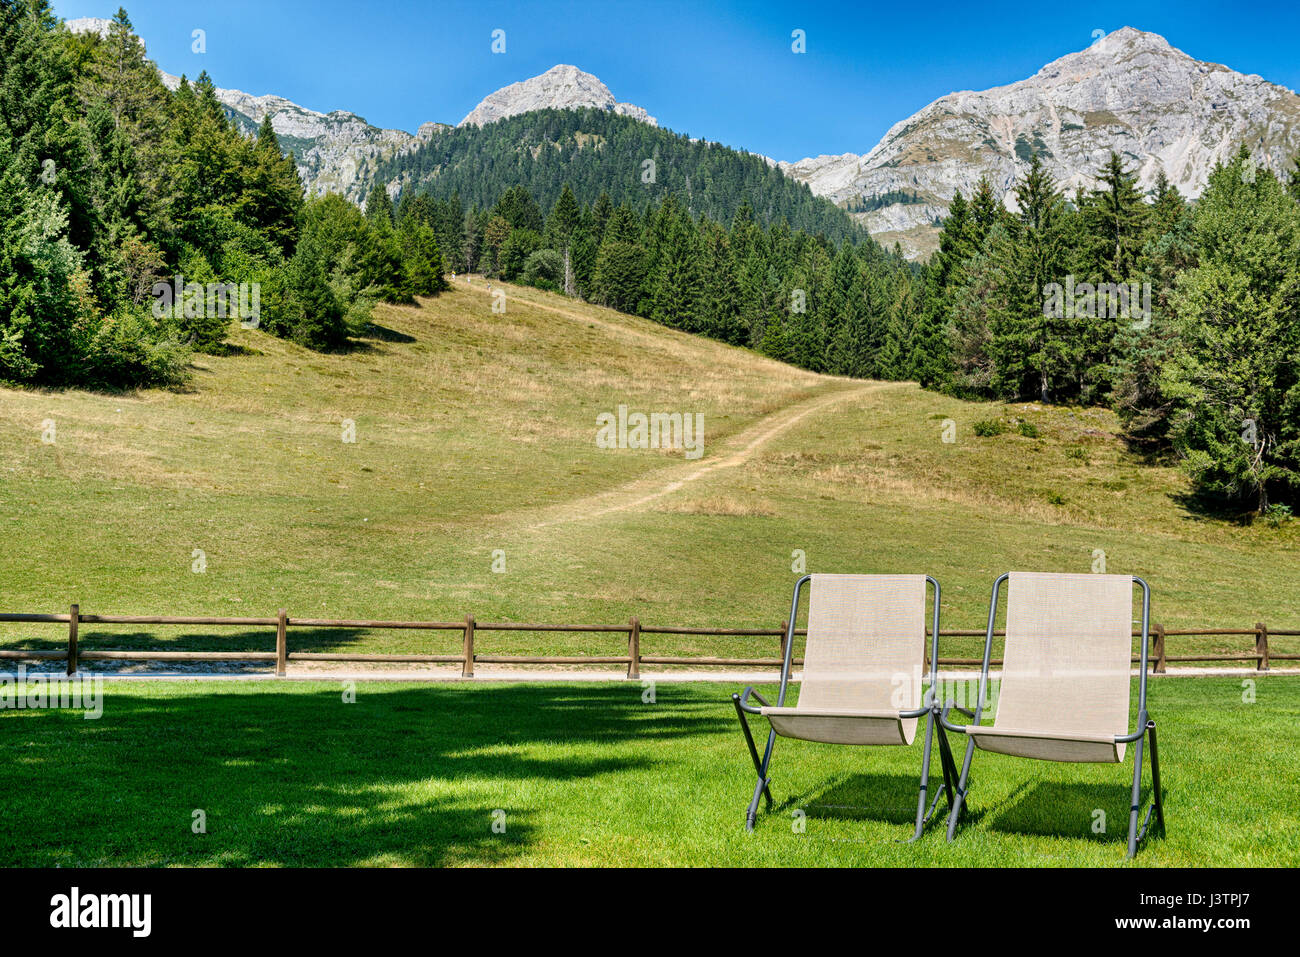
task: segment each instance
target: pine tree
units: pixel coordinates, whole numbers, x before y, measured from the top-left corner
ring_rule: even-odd
[[[1293,358],[1300,345],[1300,335],[1295,318],[1300,289],[1300,209],[1270,170],[1245,175],[1250,154],[1243,148],[1234,162],[1215,168],[1192,216],[1198,264],[1180,275],[1173,301],[1177,347],[1164,369],[1163,386],[1177,405],[1171,436],[1197,488],[1221,504],[1248,503],[1262,513],[1275,495],[1296,497],[1300,490],[1300,375]]]
[[[393,205],[385,184],[377,181],[371,189],[367,197],[365,211],[367,221],[381,230],[391,229],[395,223],[395,219]]]
[[[959,234],[959,252],[962,259],[969,258],[977,253],[986,251],[986,239],[989,233],[996,224],[1004,222],[1008,214],[1005,207],[994,195],[992,185],[987,175],[983,175],[978,182],[970,203],[965,230]]]
[[[622,240],[611,230],[602,244],[597,257],[594,283],[596,300],[601,303],[624,313],[633,311],[641,300],[646,279],[645,250],[639,244]]]
[[[993,362],[993,388],[1004,398],[1035,396],[1044,402],[1052,401],[1079,363],[1075,319],[1048,317],[1043,302],[1048,284],[1062,282],[1066,276],[1062,223],[1064,215],[1063,202],[1052,178],[1035,153],[1029,170],[1016,187],[1016,198],[1020,211],[1018,218],[1008,224],[999,241],[990,243],[991,268],[1006,280],[1000,305],[992,321],[990,352]]]
[[[0,378],[58,384],[69,380],[82,355],[76,328],[81,308],[91,309],[81,247],[94,232],[94,213],[87,202],[86,185],[76,173],[83,165],[84,153],[79,134],[65,120],[72,115],[73,77],[65,54],[53,36],[55,18],[46,0],[0,5]]]
[[[896,269],[892,276],[892,300],[887,320],[884,337],[877,363],[877,373],[880,378],[897,381],[910,376],[911,358],[913,347],[913,329],[916,318],[916,289],[909,273],[903,269]]]
[[[1131,282],[1136,272],[1137,260],[1147,237],[1147,226],[1151,210],[1143,201],[1136,176],[1127,172],[1120,158],[1113,150],[1098,176],[1101,186],[1087,195],[1080,208],[1083,219],[1086,278],[1091,281]]]
[[[544,227],[543,217],[537,202],[525,186],[515,185],[506,190],[499,199],[493,211],[493,215],[503,218],[512,229],[526,229],[540,234]]]
[[[661,237],[657,260],[650,275],[651,297],[650,318],[667,326],[688,331],[700,331],[700,310],[703,282],[698,234],[690,215],[679,210],[671,199],[664,204],[656,231]]]
[[[572,257],[573,245],[578,233],[582,227],[582,211],[570,187],[566,184],[547,221],[544,242],[561,253],[563,274],[562,290],[565,294],[571,296],[576,294]]]
[[[603,241],[606,226],[615,209],[608,193],[602,191],[592,206],[590,216],[590,232],[594,240],[598,244]]]
[[[405,277],[405,285],[411,294],[418,296],[431,296],[447,289],[448,284],[443,274],[443,259],[433,227],[412,217],[404,222],[398,234],[402,253],[402,266]]]
[[[739,308],[739,287],[736,276],[736,266],[731,254],[730,244],[725,229],[716,223],[706,222],[701,228],[703,267],[703,291],[701,307],[704,316],[703,333],[734,345],[743,344],[747,338],[747,330],[740,319]]]
[[[1175,185],[1169,181],[1163,169],[1159,169],[1153,191],[1149,220],[1149,239],[1157,239],[1173,230],[1178,224],[1186,212],[1186,203]]]
[[[974,228],[970,220],[970,207],[958,190],[949,206],[949,214],[940,230],[939,247],[926,268],[924,304],[917,317],[910,373],[924,388],[941,389],[950,381],[953,371],[950,332],[951,321],[949,291],[957,280],[957,272],[971,251],[970,237]]]

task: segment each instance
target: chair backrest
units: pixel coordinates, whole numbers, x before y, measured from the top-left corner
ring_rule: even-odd
[[[1124,734],[1128,730],[1131,670],[1134,578],[1124,575],[1032,573],[1011,572],[1007,581],[1007,620],[1001,683],[994,726],[1013,729],[1087,733]]]
[[[927,578],[923,575],[893,575],[815,574],[811,576],[807,634],[802,683],[797,707],[836,710],[911,710],[920,706],[925,662]]]

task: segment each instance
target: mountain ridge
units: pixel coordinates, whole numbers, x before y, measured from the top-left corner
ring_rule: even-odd
[[[1090,47],[1051,61],[1029,78],[981,91],[962,90],[944,95],[893,126],[868,153],[810,157],[780,166],[784,172],[839,204],[897,192],[915,193],[921,202],[894,203],[856,215],[879,240],[899,240],[913,256],[931,249],[938,233],[934,222],[943,217],[956,189],[968,197],[981,176],[988,175],[996,193],[1014,209],[1013,186],[1036,151],[1063,190],[1095,186],[1094,176],[1112,148],[1136,168],[1140,187],[1150,189],[1160,169],[1188,197],[1198,197],[1215,162],[1230,159],[1243,142],[1251,148],[1262,167],[1281,173],[1300,150],[1300,96],[1257,75],[1239,73],[1223,65],[1196,60],[1159,35],[1125,27],[1097,39]]]
[[[606,85],[595,76],[569,64],[559,64],[541,74],[503,87],[485,97],[457,126],[482,125],[520,114],[548,108],[571,109],[589,107],[605,110],[635,119],[657,127],[659,122],[642,107],[617,101]]]
[[[1100,37],[1088,47],[1048,62],[1031,77],[987,89],[952,91],[894,124],[868,153],[821,154],[788,163],[753,154],[847,211],[884,244],[898,243],[911,258],[924,258],[937,244],[938,227],[956,190],[968,196],[981,176],[988,176],[997,195],[1014,210],[1014,185],[1036,151],[1063,190],[1091,187],[1110,150],[1116,150],[1136,172],[1140,188],[1149,190],[1160,170],[1188,197],[1198,196],[1214,164],[1227,159],[1245,142],[1262,167],[1281,173],[1300,151],[1300,95],[1264,78],[1193,58],[1158,35],[1127,26]],[[220,87],[216,93],[240,125],[251,132],[267,114],[285,146],[292,150],[309,194],[337,191],[359,204],[379,170],[421,147],[440,132],[486,125],[545,109],[594,109],[630,118],[657,128],[659,121],[642,107],[618,101],[602,81],[570,64],[558,64],[543,73],[502,87],[482,99],[457,125],[426,121],[416,133],[376,127],[346,109],[320,113],[273,94],[259,96]],[[111,20],[85,18],[67,21],[68,29],[106,33]],[[160,69],[164,82],[174,89],[180,80]]]

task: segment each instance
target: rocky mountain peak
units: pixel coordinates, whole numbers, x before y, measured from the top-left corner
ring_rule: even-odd
[[[113,21],[105,18],[91,17],[84,17],[66,20],[65,25],[70,32],[77,33],[86,33],[95,34],[104,39],[109,37]],[[140,39],[141,48],[145,46],[143,39]]]
[[[1114,149],[1137,176],[1140,188],[1150,190],[1161,170],[1187,197],[1199,196],[1215,163],[1230,160],[1244,143],[1263,167],[1281,173],[1300,151],[1300,97],[1290,90],[1221,65],[1196,60],[1156,34],[1126,27],[1099,37],[1086,48],[1050,62],[1031,77],[1005,86],[947,94],[895,125],[867,155],[819,156],[780,166],[788,175],[808,183],[813,192],[847,206],[884,243],[899,241],[910,255],[923,256],[934,248],[938,226],[956,190],[969,197],[982,175],[988,177],[998,195],[1014,210],[1014,185],[1036,153],[1064,192],[1097,186],[1095,175]]]
[[[620,114],[657,126],[657,120],[641,107],[617,101],[606,85],[593,75],[568,64],[559,64],[539,75],[501,88],[483,99],[458,125],[482,126],[511,116],[546,108],[567,109],[590,107]]]

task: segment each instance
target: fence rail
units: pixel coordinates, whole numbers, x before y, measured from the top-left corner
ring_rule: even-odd
[[[626,664],[628,678],[639,678],[642,664],[780,668],[784,657],[788,621],[777,628],[700,628],[680,626],[645,627],[635,616],[626,624],[562,624],[476,621],[471,614],[461,621],[414,621],[347,619],[290,618],[282,608],[275,617],[140,616],[83,614],[74,603],[67,614],[0,613],[0,623],[65,623],[68,627],[67,646],[64,650],[0,649],[0,660],[66,660],[67,674],[75,674],[80,662],[102,660],[168,661],[274,661],[276,676],[285,676],[289,661],[445,664],[460,664],[462,676],[473,677],[475,663],[506,664]],[[275,651],[230,651],[99,650],[79,648],[79,624],[183,625],[275,628]],[[1270,652],[1269,636],[1300,637],[1300,630],[1277,630],[1259,621],[1251,629],[1165,629],[1160,623],[1151,625],[1152,645],[1149,666],[1154,673],[1164,673],[1169,662],[1255,661],[1257,671],[1268,671],[1272,660],[1300,660],[1300,654]],[[340,629],[397,629],[460,632],[461,654],[400,654],[353,652],[289,652],[288,647],[289,628]],[[477,633],[514,631],[619,634],[627,635],[626,654],[567,656],[541,656],[478,654],[475,647]],[[643,654],[641,644],[642,635],[669,635],[777,638],[776,656],[735,658]],[[1167,654],[1166,642],[1171,637],[1252,637],[1253,649],[1239,653]],[[984,630],[940,630],[940,637],[985,637]],[[939,665],[979,666],[981,658],[939,658]],[[796,629],[794,635],[806,636],[806,629]]]

